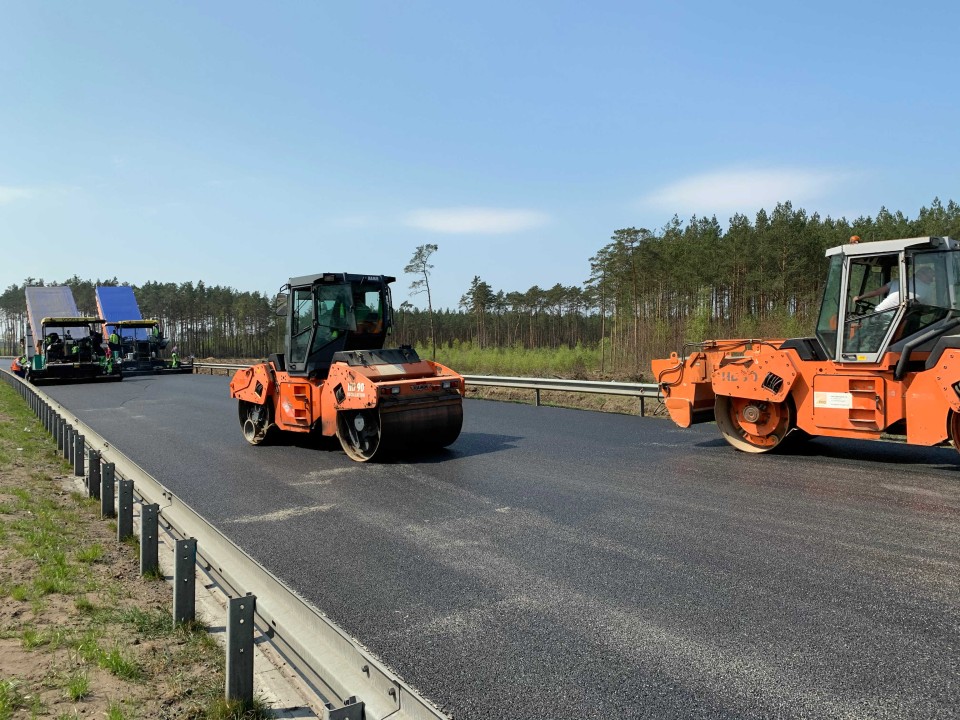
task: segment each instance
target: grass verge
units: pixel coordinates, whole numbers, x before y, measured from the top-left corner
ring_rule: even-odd
[[[0,599],[0,713],[0,719],[105,717],[113,720],[156,719],[213,720],[269,718],[269,708],[259,701],[251,708],[224,702],[224,652],[201,624],[174,628],[170,609],[172,592],[169,585],[140,577],[138,557],[129,544],[117,544],[112,524],[98,520],[98,503],[70,490],[71,470],[58,454],[55,445],[17,393],[4,383],[0,383]]]

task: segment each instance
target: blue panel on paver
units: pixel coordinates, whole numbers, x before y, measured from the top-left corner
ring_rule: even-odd
[[[133,320],[138,320],[142,318],[132,287],[128,286],[98,286],[95,291],[100,317],[108,323],[112,321]]]

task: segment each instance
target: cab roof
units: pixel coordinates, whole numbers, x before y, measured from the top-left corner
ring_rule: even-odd
[[[848,256],[855,256],[876,255],[890,253],[896,253],[909,248],[917,250],[955,250],[960,249],[960,242],[947,237],[929,236],[913,238],[851,243],[831,248],[826,251],[826,257],[842,254]]]
[[[102,324],[103,320],[97,317],[44,317],[41,321],[42,326],[53,325],[63,327],[85,327],[91,324]]]
[[[293,288],[299,287],[310,286],[317,284],[329,284],[360,283],[366,281],[378,284],[388,284],[395,281],[394,277],[382,275],[368,275],[345,273],[319,273],[321,274],[308,275],[290,278],[288,285]]]
[[[159,321],[155,319],[140,319],[138,320],[124,320],[111,322],[110,325],[120,328],[148,328],[159,325]]]

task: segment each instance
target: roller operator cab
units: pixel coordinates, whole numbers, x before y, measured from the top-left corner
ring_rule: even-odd
[[[787,439],[814,436],[878,439],[885,433],[904,435],[909,444],[934,446],[948,440],[960,450],[960,243],[947,237],[928,237],[860,243],[855,236],[849,244],[827,250],[828,270],[815,336],[785,340],[711,340],[686,346],[683,353],[653,362],[652,367],[672,419],[682,428],[713,417],[727,442],[746,452],[765,452],[779,447]]]
[[[230,385],[231,396],[239,401],[239,418],[244,436],[253,446],[262,443],[274,432],[320,433],[325,436],[336,435],[348,456],[359,462],[369,461],[385,449],[437,449],[454,443],[461,430],[464,381],[461,375],[438,363],[420,358],[410,346],[384,350],[385,341],[392,324],[392,306],[389,285],[395,279],[387,276],[327,273],[291,279],[285,289],[287,329],[283,354],[271,354],[266,362],[236,371]]]

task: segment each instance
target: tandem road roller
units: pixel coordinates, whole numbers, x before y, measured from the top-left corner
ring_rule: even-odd
[[[284,354],[271,354],[267,361],[236,372],[230,383],[231,397],[238,399],[239,418],[245,440],[254,445],[262,444],[272,432],[317,433],[338,438],[345,453],[354,461],[367,462],[386,449],[438,449],[452,444],[461,433],[464,377],[441,364],[420,358],[412,346],[384,349],[385,339],[393,321],[389,284],[396,279],[388,276],[328,273],[291,278],[285,289],[287,325]]]
[[[652,368],[672,419],[681,427],[712,418],[727,441],[737,449],[755,454],[773,450],[792,437],[822,436],[879,440],[885,434],[904,435],[907,443],[930,446],[949,441],[960,450],[960,243],[948,237],[923,237],[862,243],[855,236],[850,243],[827,250],[828,269],[815,336],[781,340],[734,339],[705,341],[688,345],[683,353],[653,361]]]

